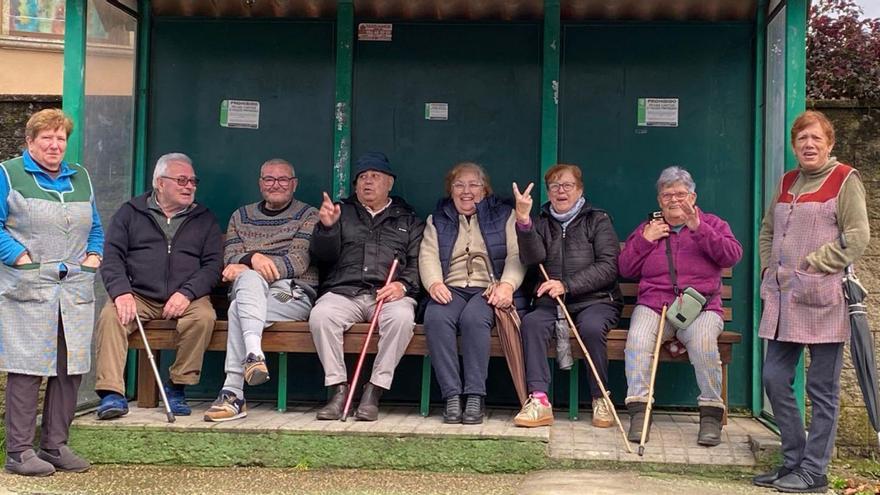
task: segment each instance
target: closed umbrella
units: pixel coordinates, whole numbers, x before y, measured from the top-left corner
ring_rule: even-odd
[[[853,365],[871,424],[878,437],[878,444],[880,444],[880,392],[878,392],[877,367],[874,352],[874,341],[868,323],[865,301],[867,293],[855,274],[852,265],[848,265],[845,270],[845,275],[843,281],[844,294],[847,300],[851,329],[851,356]],[[847,249],[845,236],[841,234],[840,241],[842,248]]]
[[[495,317],[495,324],[516,392],[521,405],[524,405],[528,397],[528,392],[526,383],[524,359],[520,334],[520,327],[521,321],[514,305],[504,308],[494,307]],[[488,256],[484,253],[478,252],[469,254],[467,262],[467,269],[469,274],[473,272],[472,261],[477,257],[486,265],[490,280],[490,286],[484,291],[483,295],[488,298],[498,283]]]

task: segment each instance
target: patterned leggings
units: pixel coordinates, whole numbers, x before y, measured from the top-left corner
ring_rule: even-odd
[[[717,339],[723,330],[723,320],[718,314],[710,311],[703,311],[689,328],[677,331],[666,321],[663,330],[663,341],[671,340],[675,336],[687,349],[690,361],[693,366],[700,391],[698,402],[700,406],[725,407],[721,396],[722,380],[722,371]],[[646,306],[637,305],[632,316],[625,349],[625,370],[628,386],[626,402],[647,402],[652,355],[655,344],[660,315]]]

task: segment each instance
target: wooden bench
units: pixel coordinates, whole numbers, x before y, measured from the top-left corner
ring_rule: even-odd
[[[278,322],[265,329],[263,335],[263,352],[279,353],[278,368],[272,375],[277,382],[277,409],[285,412],[287,405],[288,368],[287,363],[287,353],[317,353],[306,322]],[[422,325],[417,325],[412,339],[406,350],[405,355],[423,356],[421,382],[420,413],[426,417],[429,412],[431,367],[426,338]],[[156,407],[158,403],[158,389],[145,352],[138,352],[137,379],[137,399],[139,407]],[[161,350],[175,350],[175,321],[155,320],[147,323],[144,328],[158,363]],[[569,419],[578,419],[579,389],[579,369],[583,360],[583,355],[576,340],[571,338],[572,355],[577,359],[569,374]],[[732,361],[733,345],[742,341],[741,334],[731,331],[724,331],[718,340],[722,366],[722,398],[727,403],[728,364]],[[623,360],[627,329],[619,328],[610,330],[607,341],[608,360]],[[344,353],[359,353],[364,343],[369,324],[356,324],[344,336]],[[227,320],[217,320],[208,351],[226,351]],[[627,303],[623,310],[622,319],[630,319],[638,289],[638,283],[623,282],[621,288]],[[722,299],[724,303],[724,322],[732,321],[732,310],[728,305],[732,295],[732,287],[726,283],[722,286]],[[504,357],[500,342],[493,329],[490,352],[491,357]],[[661,347],[661,362],[688,362],[687,354],[674,358]],[[143,345],[138,332],[134,332],[129,339],[129,348],[143,350]],[[368,353],[373,354],[377,353],[378,331],[368,345]],[[551,344],[547,358],[555,358],[555,345]],[[731,270],[724,270],[725,282],[729,282]]]

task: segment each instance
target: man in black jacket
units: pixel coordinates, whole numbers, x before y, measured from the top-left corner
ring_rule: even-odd
[[[382,392],[390,388],[396,367],[411,339],[414,325],[415,296],[419,289],[418,253],[424,225],[409,205],[398,197],[388,197],[395,178],[385,154],[372,152],[359,157],[354,170],[355,195],[334,204],[325,192],[310,250],[311,255],[322,268],[321,295],[311,313],[309,323],[317,351],[325,371],[325,385],[333,389],[332,399],[317,413],[317,419],[330,420],[341,418],[348,389],[347,373],[343,357],[343,333],[356,323],[371,321],[378,301],[385,300],[378,321],[379,343],[370,381],[365,385],[355,416],[357,420],[374,421],[378,418],[378,402]],[[395,257],[399,264],[392,283],[384,285]]]
[[[190,158],[180,153],[170,153],[158,158],[153,177],[153,190],[128,201],[114,214],[107,229],[101,275],[111,301],[102,310],[96,329],[96,391],[102,400],[97,412],[99,419],[111,419],[128,413],[128,406],[124,396],[123,371],[128,348],[127,337],[136,330],[135,313],[143,320],[160,319],[177,319],[177,357],[170,368],[170,379],[165,388],[171,410],[176,415],[190,415],[191,411],[185,400],[184,386],[199,383],[204,352],[209,344],[216,316],[208,296],[212,288],[219,281],[222,265],[223,238],[214,216],[205,206],[193,202],[198,183]]]

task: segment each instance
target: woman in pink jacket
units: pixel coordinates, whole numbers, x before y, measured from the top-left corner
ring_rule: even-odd
[[[726,222],[717,216],[702,211],[696,205],[695,182],[688,171],[675,166],[664,169],[657,182],[658,200],[662,215],[640,224],[628,238],[619,258],[619,269],[622,276],[639,280],[638,300],[632,315],[625,351],[625,369],[628,386],[626,401],[631,420],[628,439],[639,443],[647,404],[652,354],[657,337],[662,307],[671,304],[687,288],[693,288],[706,299],[701,312],[689,326],[678,330],[666,320],[662,334],[663,342],[675,338],[684,345],[694,368],[699,389],[700,427],[697,443],[713,447],[721,442],[721,425],[725,407],[721,394],[722,382],[721,362],[716,340],[723,330],[721,295],[721,271],[736,264],[742,256],[742,248]]]

